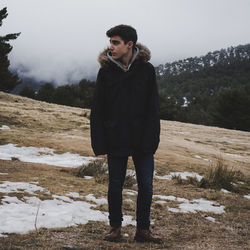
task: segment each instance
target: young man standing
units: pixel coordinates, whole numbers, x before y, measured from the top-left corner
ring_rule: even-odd
[[[91,141],[93,150],[96,155],[103,155],[107,153],[109,177],[108,202],[109,208],[109,219],[111,228],[109,232],[105,237],[106,240],[113,241],[120,239],[121,235],[121,227],[123,218],[122,211],[122,191],[126,173],[128,157],[132,156],[135,167],[138,186],[138,191],[136,215],[137,228],[134,240],[141,241],[161,242],[161,239],[153,235],[149,230],[150,224],[150,210],[153,192],[152,185],[154,166],[154,154],[158,148],[160,133],[159,104],[158,92],[154,67],[149,63],[150,57],[150,51],[144,46],[137,43],[137,32],[133,27],[126,25],[118,25],[107,31],[106,34],[110,39],[110,46],[100,54],[98,60],[101,66],[97,78],[90,119],[91,125]]]

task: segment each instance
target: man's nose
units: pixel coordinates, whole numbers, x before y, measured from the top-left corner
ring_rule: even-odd
[[[114,48],[112,44],[109,45],[109,50],[111,50],[111,52]]]

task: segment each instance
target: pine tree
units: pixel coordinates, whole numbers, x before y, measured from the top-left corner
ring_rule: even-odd
[[[12,47],[8,42],[17,38],[20,34],[21,33],[14,33],[12,34],[8,34],[4,36],[0,36],[0,91],[10,92],[12,90],[20,83],[18,76],[11,73],[8,68],[9,68],[10,63],[8,57],[8,55],[12,49]],[[6,7],[0,10],[0,28],[2,25],[2,20],[6,18],[8,16],[7,9]]]
[[[30,98],[35,99],[36,94],[35,93],[34,89],[30,87],[25,85],[19,93],[19,95]]]
[[[50,83],[45,83],[39,90],[37,94],[37,99],[43,101],[47,102],[52,103],[54,102],[54,98],[55,90],[54,86]]]

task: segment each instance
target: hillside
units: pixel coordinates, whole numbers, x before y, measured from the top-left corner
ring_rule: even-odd
[[[202,69],[211,67],[220,64],[226,65],[236,61],[240,61],[250,59],[250,43],[245,45],[241,45],[234,47],[232,46],[228,48],[224,49],[217,50],[212,52],[208,52],[206,55],[197,57],[192,57],[181,60],[175,61],[171,63],[169,62],[164,65],[162,64],[156,67],[156,72],[158,76],[167,76],[176,75],[180,74],[184,72],[189,73],[201,70]]]
[[[248,249],[249,245],[250,211],[249,189],[250,167],[250,133],[246,132],[171,121],[161,121],[161,140],[155,159],[154,197],[152,207],[153,230],[165,239],[165,243],[159,246],[145,243],[138,244],[133,241],[135,207],[137,187],[132,185],[124,189],[124,212],[126,216],[122,242],[117,243],[103,242],[103,236],[108,229],[107,220],[107,203],[106,199],[107,185],[106,176],[99,178],[81,178],[76,176],[74,168],[60,166],[23,160],[25,150],[37,148],[47,148],[39,151],[41,157],[53,157],[56,153],[59,158],[70,157],[69,153],[83,157],[94,156],[91,149],[89,123],[89,110],[41,102],[18,96],[0,92],[0,157],[7,157],[0,159],[0,211],[4,211],[5,216],[0,219],[0,249],[12,248],[25,249],[29,248],[38,249],[109,249],[113,247],[127,249],[160,249]],[[208,171],[217,165],[219,161],[229,169],[233,168],[242,177],[240,181],[235,183],[237,192],[230,192],[198,187],[193,181],[183,180],[183,174],[192,174],[197,177],[206,175]],[[23,217],[28,209],[28,204],[35,204],[30,214],[31,226],[30,233],[21,227],[19,232],[26,234],[15,233],[15,229],[7,228],[10,211],[16,211],[18,205],[26,208],[18,211]],[[7,160],[12,152],[7,152],[7,144],[14,144],[24,152]],[[30,183],[30,188],[34,188],[33,193],[25,187],[17,188],[21,182]],[[45,205],[49,202],[54,201],[53,210],[45,210]],[[7,193],[6,184],[16,186],[11,192]],[[129,159],[128,167],[133,174],[133,160]],[[22,226],[22,219],[13,213],[13,217]],[[177,172],[181,173],[179,177],[171,178]],[[105,157],[96,160],[107,161]],[[43,218],[54,222],[49,224]],[[54,149],[54,153],[46,149]],[[54,215],[50,218],[49,211]],[[67,215],[67,211],[74,214]],[[38,203],[32,203],[35,199]],[[85,205],[89,208],[83,209]],[[65,227],[64,221],[68,223]]]
[[[219,127],[249,131],[250,127],[250,59],[233,59],[225,63],[218,63],[213,66],[208,66],[193,72],[184,72],[174,75],[162,75],[158,80],[160,96],[161,112],[161,119],[175,120],[198,124],[219,126]]]

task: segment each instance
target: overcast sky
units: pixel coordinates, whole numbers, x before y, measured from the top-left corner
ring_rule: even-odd
[[[59,84],[68,83],[69,79],[76,82],[83,78],[95,77],[98,67],[97,59],[98,55],[108,44],[108,39],[105,34],[108,29],[119,24],[128,24],[136,28],[138,33],[138,41],[144,44],[151,50],[152,56],[151,62],[154,66],[190,57],[205,55],[207,52],[238,45],[250,43],[250,0],[115,0],[0,0],[0,8],[7,7],[9,15],[4,21],[0,31],[0,36],[9,33],[21,32],[20,37],[12,43],[13,49],[10,55],[11,67],[16,68],[23,64],[27,70],[26,75],[45,81],[55,81]]]

